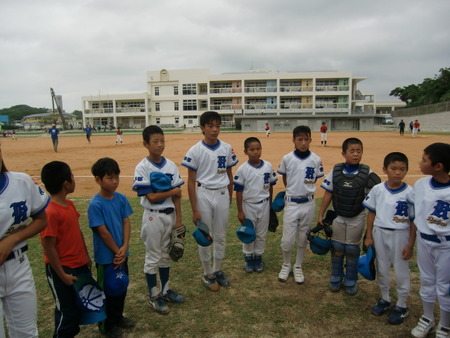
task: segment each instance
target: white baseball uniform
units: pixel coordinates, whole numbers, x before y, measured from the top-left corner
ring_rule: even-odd
[[[202,222],[208,225],[210,233],[213,239],[213,247],[215,262],[220,265],[221,260],[225,257],[226,231],[227,231],[229,214],[229,193],[227,187],[230,183],[227,173],[227,169],[236,165],[238,160],[232,148],[228,143],[218,140],[214,146],[209,146],[202,140],[191,147],[182,161],[182,165],[196,172],[197,189],[196,192],[197,202],[197,206],[200,213]],[[211,253],[209,247],[198,246],[199,257],[205,269],[205,262],[211,262]],[[205,271],[206,275],[219,270],[221,266],[214,266],[212,271]]]
[[[243,243],[243,253],[247,255],[255,254],[260,256],[264,253],[265,247],[266,237],[268,229],[270,206],[270,187],[276,184],[277,180],[277,176],[270,162],[261,160],[261,164],[257,167],[254,166],[247,161],[240,166],[235,173],[233,183],[236,191],[242,191],[243,202],[243,210],[246,218],[250,219],[253,223],[255,228],[256,238],[254,242],[247,244]]]
[[[437,296],[441,310],[450,312],[450,297],[449,293],[450,283],[450,224],[449,220],[450,206],[450,186],[447,182],[446,186],[429,177],[425,177],[416,181],[414,188],[407,196],[408,201],[415,205],[415,217],[414,222],[417,228],[417,257],[421,281],[420,294],[423,302],[430,303],[434,303]]]
[[[413,188],[405,183],[398,189],[390,189],[386,182],[374,186],[364,200],[363,206],[376,214],[374,221],[373,234],[374,245],[376,253],[377,275],[377,283],[383,299],[390,302],[390,297],[389,293],[390,285],[390,267],[393,265],[396,279],[398,299],[397,305],[405,309],[407,299],[410,289],[410,284],[409,261],[402,258],[402,251],[408,243],[410,231],[410,220],[414,219],[414,209],[412,205],[407,202],[406,196]]]
[[[29,261],[25,252],[27,248],[26,240],[14,245],[13,251],[4,263],[0,267],[0,337],[5,337],[3,318],[5,316],[10,337],[37,337],[38,333],[36,322],[37,318],[37,306],[35,285]],[[3,239],[13,233],[21,230],[27,226],[30,217],[36,216],[43,212],[50,201],[50,197],[27,175],[22,173],[7,172],[0,174],[0,246]]]
[[[285,203],[283,221],[283,231],[281,243],[281,247],[283,251],[287,252],[291,251],[297,241],[298,250],[303,251],[299,254],[303,257],[307,244],[306,232],[310,229],[314,218],[315,208],[314,194],[316,190],[315,184],[317,179],[324,176],[323,167],[320,157],[311,151],[304,159],[299,157],[297,151],[293,151],[283,157],[282,161],[278,168],[278,173],[286,177],[286,188]],[[296,264],[301,264],[298,260]]]
[[[167,198],[161,203],[151,203],[145,195],[154,192],[151,187],[150,174],[156,170],[163,173],[171,178],[172,188],[180,187],[184,183],[179,174],[178,167],[170,160],[164,157],[160,163],[154,163],[147,156],[136,166],[135,170],[133,188],[141,197],[140,203],[144,208],[141,232],[141,237],[146,247],[144,270],[145,274],[156,274],[159,268],[169,267],[171,263],[171,259],[168,252],[168,247],[172,230],[176,220],[175,207],[172,198]]]

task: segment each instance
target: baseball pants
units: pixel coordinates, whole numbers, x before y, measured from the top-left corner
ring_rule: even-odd
[[[409,229],[393,230],[388,230],[378,227],[374,227],[373,232],[373,237],[376,254],[377,282],[382,298],[387,301],[391,301],[389,293],[390,285],[390,269],[393,265],[396,280],[398,300],[396,305],[405,308],[410,288],[410,283],[409,260],[402,259],[402,249],[408,244],[409,236]]]
[[[5,333],[3,325],[3,318],[5,316],[9,337],[38,337],[37,322],[37,306],[36,291],[32,272],[27,255],[23,253],[15,255],[17,256],[0,266],[0,337],[5,337]]]
[[[306,248],[308,243],[306,233],[311,227],[315,212],[315,201],[313,198],[311,201],[299,204],[294,202],[285,202],[283,221],[283,230],[281,242],[281,249],[286,252],[291,251],[297,241],[298,248]]]
[[[256,238],[254,242],[247,244],[243,243],[243,253],[246,255],[250,255],[254,254],[259,256],[263,255],[265,249],[266,237],[268,230],[269,216],[270,208],[270,204],[269,200],[263,201],[265,202],[255,204],[243,203],[243,206],[245,217],[249,219],[254,223]]]

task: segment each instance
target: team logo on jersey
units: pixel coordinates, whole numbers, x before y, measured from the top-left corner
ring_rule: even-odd
[[[436,205],[434,206],[434,210],[430,216],[428,216],[427,221],[429,223],[444,227],[448,225],[448,214],[450,210],[450,203],[446,202],[447,201],[438,200],[437,202],[436,200]]]
[[[226,156],[217,156],[217,166],[218,164],[217,174],[225,174],[226,172]]]
[[[316,180],[315,177],[315,168],[313,167],[306,167],[305,170],[305,176],[304,183],[307,184],[314,184]]]
[[[28,217],[27,214],[28,208],[25,201],[19,201],[21,202],[16,202],[11,204],[10,206],[13,210],[12,217],[13,215],[14,219],[13,224],[18,224],[22,223],[26,221]]]
[[[264,186],[263,184],[263,189],[265,190],[269,190],[270,188],[270,181],[269,181],[271,174],[270,172],[266,172],[268,173],[264,173],[263,180]]]
[[[396,223],[409,223],[408,212],[408,203],[405,201],[397,201],[396,204],[396,210],[392,220]]]

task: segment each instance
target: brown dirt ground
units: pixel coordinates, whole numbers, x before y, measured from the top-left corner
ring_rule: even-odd
[[[19,135],[18,142],[10,139],[0,139],[4,161],[9,170],[27,173],[39,181],[40,171],[44,164],[53,160],[65,161],[70,165],[76,178],[77,185],[76,190],[72,197],[89,197],[96,193],[98,189],[90,172],[91,165],[100,157],[111,157],[118,161],[121,169],[121,183],[118,191],[130,197],[135,195],[131,188],[135,165],[147,155],[147,151],[142,145],[141,135],[123,135],[124,144],[115,145],[115,135],[109,135],[93,134],[90,145],[84,136],[60,136],[58,152],[53,151],[50,137],[44,134],[40,137],[23,137]],[[341,154],[341,144],[347,137],[357,137],[361,139],[364,145],[364,153],[362,163],[368,164],[377,174],[382,175],[382,162],[385,155],[392,151],[399,151],[404,153],[408,156],[410,163],[410,169],[405,181],[411,185],[422,175],[419,169],[418,163],[422,155],[422,150],[428,145],[435,142],[450,142],[450,135],[420,135],[413,139],[410,134],[399,136],[397,132],[330,132],[328,138],[328,145],[321,148],[319,132],[315,132],[312,136],[312,141],[310,149],[322,158],[325,172],[329,172],[334,164],[343,161]],[[237,167],[247,159],[243,151],[243,142],[247,137],[254,136],[259,137],[263,146],[263,159],[269,161],[276,169],[284,155],[293,150],[292,133],[272,133],[268,139],[264,133],[222,133],[220,139],[231,144],[240,161]],[[203,137],[200,133],[166,134],[166,147],[164,155],[179,165],[180,173],[183,178],[187,179],[187,169],[180,165],[183,157],[189,148]],[[284,188],[280,181],[273,191],[278,192]],[[322,197],[324,189],[317,189],[317,197]],[[183,197],[187,198],[186,183],[183,187]],[[319,179],[318,184],[323,181]]]

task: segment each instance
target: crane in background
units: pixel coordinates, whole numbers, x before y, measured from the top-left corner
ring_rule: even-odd
[[[50,90],[52,98],[52,104],[53,114],[55,111],[55,105],[56,105],[58,112],[61,118],[62,126],[63,124],[63,129],[66,130],[68,129],[60,103],[57,99],[54,91],[53,88],[50,88]]]

